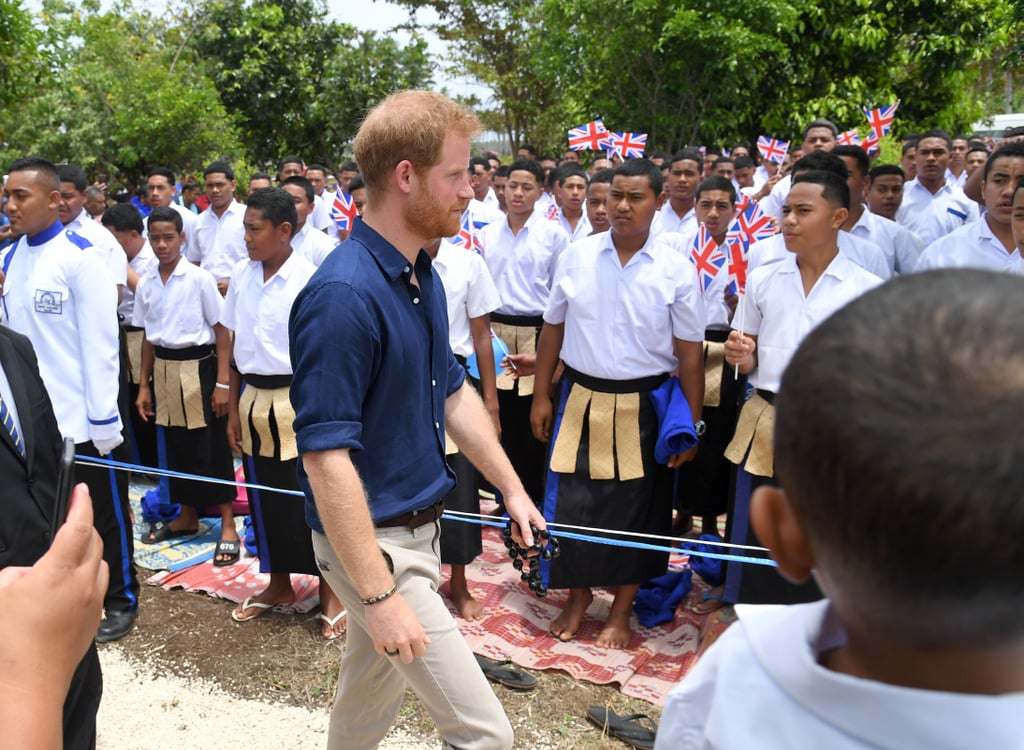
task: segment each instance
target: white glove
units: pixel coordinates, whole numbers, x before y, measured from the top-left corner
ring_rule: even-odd
[[[118,447],[123,441],[123,437],[119,434],[117,435],[106,439],[93,438],[92,442],[98,453],[102,456],[108,456],[114,448]]]

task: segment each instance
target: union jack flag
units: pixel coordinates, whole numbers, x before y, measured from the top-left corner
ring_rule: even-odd
[[[837,140],[837,144],[842,145],[861,145],[860,135],[856,129],[851,129],[840,134]]]
[[[789,148],[789,142],[786,142],[765,136],[759,136],[757,142],[757,148],[763,158],[774,163],[782,163]]]
[[[470,217],[470,212],[466,211],[463,215],[459,232],[455,239],[456,246],[479,253],[481,253],[482,247],[481,243],[473,227]]]
[[[560,218],[560,209],[556,204],[552,203],[548,208],[545,213],[545,218],[549,220],[556,221]]]
[[[747,276],[749,244],[739,240],[729,242],[727,238],[727,253],[729,280],[727,294],[735,295],[745,288]]]
[[[737,215],[743,212],[748,208],[757,202],[749,195],[743,192],[739,193],[735,212]]]
[[[690,258],[696,268],[703,290],[706,291],[713,282],[716,276],[726,263],[727,258],[703,224],[695,237],[691,251]]]
[[[610,150],[612,155],[617,153],[624,158],[643,158],[647,137],[647,133],[614,132],[610,132]]]
[[[353,226],[354,220],[357,214],[357,210],[351,195],[346,192],[339,186],[335,194],[335,197],[330,212],[330,216],[340,230],[351,230]]]
[[[755,203],[737,216],[730,231],[738,232],[742,236],[744,243],[748,245],[771,236],[776,232],[769,218],[758,204]]]
[[[581,126],[568,130],[568,142],[570,150],[598,150],[607,147],[610,139],[609,133],[599,118]]]
[[[869,153],[878,150],[880,139],[876,131],[872,130],[859,145],[860,145],[863,150]]]
[[[863,109],[872,130],[877,136],[879,140],[888,133],[891,128],[894,119],[895,113],[900,103],[900,100],[893,104],[875,109]]]

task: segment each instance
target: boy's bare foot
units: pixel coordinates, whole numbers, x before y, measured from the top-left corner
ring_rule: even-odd
[[[484,608],[472,595],[468,590],[457,591],[453,589],[451,595],[453,602],[456,606],[462,618],[468,621],[473,621],[482,619],[484,615]]]
[[[564,642],[571,640],[575,637],[587,609],[593,600],[593,595],[589,589],[570,589],[568,600],[563,610],[552,622],[549,628],[549,632]]]
[[[609,618],[598,637],[596,644],[599,647],[613,649],[622,649],[627,647],[631,638],[632,632],[630,628],[628,615],[624,622],[618,617],[613,614]]]
[[[280,604],[287,604],[292,602],[294,598],[294,592],[289,588],[286,592],[269,588],[258,594],[247,598],[236,607],[232,613],[232,618],[237,622],[244,622],[260,616],[270,609]]]

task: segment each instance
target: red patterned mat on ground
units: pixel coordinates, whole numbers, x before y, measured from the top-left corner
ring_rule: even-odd
[[[618,683],[623,693],[661,706],[669,690],[686,674],[703,652],[734,619],[731,608],[701,617],[682,605],[698,599],[704,588],[697,577],[694,589],[677,610],[674,621],[652,628],[640,627],[633,616],[634,632],[628,649],[616,650],[598,648],[594,645],[612,601],[609,593],[598,590],[576,639],[563,643],[548,633],[548,625],[561,609],[567,592],[553,590],[544,600],[533,597],[513,567],[496,528],[485,528],[483,553],[466,571],[472,593],[487,608],[485,619],[470,623],[459,618],[448,596],[446,565],[442,592],[472,650],[491,659],[510,659],[524,667],[537,670],[560,669],[577,679],[598,684]],[[219,569],[207,561],[175,573],[159,572],[147,582],[168,589],[179,588],[239,602],[267,586],[270,577],[259,573],[258,560],[244,555],[239,564]],[[298,593],[297,603],[280,611],[308,612],[318,604],[318,580],[312,576],[292,575],[293,584]],[[683,563],[683,558],[673,558],[673,564]]]
[[[549,624],[561,610],[568,592],[562,590],[552,591],[543,599],[536,598],[520,580],[520,574],[513,568],[497,529],[487,528],[484,532],[483,554],[466,570],[471,592],[486,608],[487,614],[481,621],[468,622],[456,617],[460,628],[474,652],[493,659],[511,658],[515,663],[530,669],[560,669],[577,679],[599,684],[618,683],[624,694],[662,705],[667,694],[695,663],[697,658],[734,620],[731,608],[709,615],[697,615],[684,606],[687,602],[697,600],[705,588],[696,576],[694,589],[677,610],[674,621],[652,628],[640,627],[633,616],[634,632],[628,648],[621,650],[599,648],[594,645],[610,607],[611,594],[598,589],[576,638],[569,642],[562,642],[547,632]],[[674,565],[684,561],[680,558],[673,558]],[[448,597],[446,583],[441,590]]]

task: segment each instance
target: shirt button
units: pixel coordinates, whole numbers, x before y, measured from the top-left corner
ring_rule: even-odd
[[[436,386],[436,379],[432,379],[431,381],[431,385],[434,386]]]
[[[435,422],[435,429],[439,429],[440,427],[439,423],[437,422]]]
[[[420,298],[416,297],[412,299],[414,304],[419,304],[420,300]]]
[[[403,270],[404,270],[404,273],[409,273],[411,269],[410,270],[410,266],[407,265]]]

